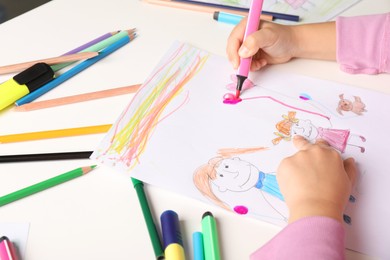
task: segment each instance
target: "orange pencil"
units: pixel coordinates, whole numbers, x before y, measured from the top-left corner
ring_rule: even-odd
[[[190,3],[186,3],[178,1],[178,2],[170,0],[142,0],[147,3],[152,4],[169,7],[178,8],[188,10],[197,11],[202,12],[213,13],[216,11],[225,11],[227,12],[245,16],[249,15],[247,11],[233,10],[229,8],[207,6],[194,3],[194,4]],[[267,20],[271,21],[273,20],[273,16],[269,15],[263,15],[262,13],[261,18],[263,20]]]
[[[131,93],[135,93],[141,85],[137,84],[138,85],[134,85],[123,87],[105,90],[93,92],[76,95],[47,100],[29,103],[16,107],[13,111],[24,112],[35,110],[48,108],[52,107],[65,105],[92,100],[109,97]]]
[[[37,63],[45,63],[49,65],[53,65],[62,63],[71,62],[88,59],[96,56],[100,54],[97,52],[84,52],[80,53],[72,54],[56,57],[31,61],[15,64],[3,66],[0,66],[0,74],[4,74],[16,72],[21,71],[30,67]]]

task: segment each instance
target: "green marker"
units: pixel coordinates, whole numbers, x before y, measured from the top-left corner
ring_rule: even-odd
[[[201,220],[203,237],[204,252],[205,260],[221,260],[220,253],[218,237],[218,234],[216,225],[216,221],[211,212],[205,212],[202,217],[202,222]]]
[[[133,178],[131,178],[132,182],[137,194],[138,198],[142,211],[147,227],[148,231],[152,244],[156,259],[164,259],[164,252],[162,246],[157,229],[152,216],[146,196],[143,187],[143,182],[137,179]]]

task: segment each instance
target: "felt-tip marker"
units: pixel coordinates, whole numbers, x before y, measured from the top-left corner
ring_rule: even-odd
[[[218,233],[216,224],[216,220],[211,212],[208,211],[203,214],[201,222],[202,228],[203,239],[204,247],[204,252],[205,260],[220,260],[221,258],[219,244]]]
[[[245,41],[246,37],[254,32],[258,30],[260,20],[260,16],[262,9],[263,4],[263,0],[252,0],[250,8],[246,27],[243,41]],[[239,98],[242,87],[244,82],[247,78],[249,73],[252,59],[252,57],[248,57],[250,58],[241,58],[237,76],[236,98]]]
[[[213,14],[213,19],[219,22],[235,25],[237,25],[245,16],[237,14],[219,11],[215,11]],[[271,15],[262,13],[260,17],[261,20],[273,21],[273,18],[275,18]]]
[[[12,242],[6,236],[2,236],[1,238],[0,236],[0,260],[16,260],[18,259],[17,255],[16,250]]]
[[[245,16],[235,14],[218,11],[215,11],[213,15],[213,19],[220,22],[229,23],[227,24],[237,25],[244,17]]]
[[[167,210],[162,213],[160,217],[164,247],[165,248],[164,252],[165,256],[165,259],[170,260],[185,260],[185,255],[184,251],[183,244],[178,215],[177,213],[171,210]]]
[[[54,72],[48,64],[44,63],[37,63],[32,66],[16,75],[12,78],[0,84],[0,110],[5,108],[12,104],[17,100],[23,97],[42,86],[54,78]]]

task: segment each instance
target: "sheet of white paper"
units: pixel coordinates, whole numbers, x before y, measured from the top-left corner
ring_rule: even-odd
[[[254,85],[242,93],[242,102],[232,105],[222,103],[224,94],[235,92],[235,73],[226,59],[177,41],[158,65],[114,125],[91,158],[95,159],[141,180],[211,204],[223,207],[233,212],[255,218],[282,226],[286,225],[287,209],[279,193],[274,174],[281,160],[295,152],[291,140],[293,133],[305,135],[312,140],[321,137],[325,139],[346,158],[353,156],[358,163],[359,173],[358,184],[345,211],[345,225],[347,233],[347,248],[361,252],[390,259],[390,252],[387,248],[387,243],[390,239],[390,228],[386,221],[390,216],[390,210],[382,200],[390,196],[387,156],[390,152],[390,147],[387,143],[388,113],[390,109],[389,96],[379,93],[333,82],[289,74],[275,74],[271,68],[249,75]]]
[[[7,236],[14,244],[19,255],[20,255],[21,259],[24,259],[27,244],[29,229],[29,223],[0,223],[0,236]]]
[[[300,16],[300,23],[305,23],[322,22],[330,20],[361,0],[264,0],[263,6],[263,10],[268,11],[296,15]],[[241,8],[250,8],[251,0],[238,0],[234,1],[230,0],[192,0],[195,2],[217,5],[222,5]],[[290,22],[278,19],[276,22],[287,24],[296,24],[296,22]]]

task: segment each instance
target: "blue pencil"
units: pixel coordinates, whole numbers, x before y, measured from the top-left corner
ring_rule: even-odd
[[[294,15],[281,13],[265,11],[262,11],[262,14],[269,15],[273,16],[274,19],[278,19],[285,20],[289,21],[298,22],[300,21],[300,17],[298,15]]]
[[[30,102],[36,99],[59,85],[95,63],[130,42],[130,36],[126,36],[121,38],[101,51],[100,50],[99,55],[92,58],[84,61],[73,67],[46,84],[38,89],[28,94],[15,102],[15,105],[20,106]]]

